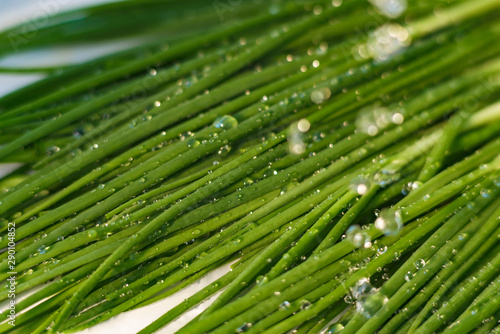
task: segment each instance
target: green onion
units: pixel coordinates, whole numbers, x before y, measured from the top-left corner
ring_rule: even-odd
[[[176,333],[363,333],[498,332],[499,300],[498,226],[500,189],[500,61],[498,1],[383,1],[278,0],[267,3],[148,1],[130,0],[57,13],[35,31],[38,37],[24,41],[30,21],[0,32],[3,56],[40,47],[109,41],[121,37],[134,37],[137,45],[84,63],[49,67],[39,66],[0,69],[1,73],[41,72],[46,78],[0,98],[0,161],[24,164],[0,179],[0,279],[5,283],[16,272],[16,294],[28,294],[16,302],[16,328],[4,316],[0,323],[0,333],[73,333],[90,328],[124,312],[148,306],[177,293],[216,270],[220,277],[140,330],[142,334],[157,332],[212,297],[211,304]],[[8,289],[0,291],[0,301],[8,304],[11,296]],[[8,252],[15,240],[15,258]]]

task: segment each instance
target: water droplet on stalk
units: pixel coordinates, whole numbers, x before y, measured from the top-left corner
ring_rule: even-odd
[[[73,131],[73,135],[75,138],[79,138],[83,136],[85,133],[84,129],[78,128]]]
[[[230,152],[231,151],[231,147],[228,145],[226,145],[222,147],[218,150],[218,154],[223,157],[227,156]]]
[[[370,181],[366,178],[362,176],[358,176],[351,181],[350,187],[352,191],[358,193],[356,194],[362,195],[366,194],[366,193],[370,187]]]
[[[356,247],[361,248],[359,247],[369,248],[372,246],[371,239],[369,235],[358,225],[351,225],[346,232],[346,238]]]
[[[42,246],[38,248],[38,253],[41,254],[45,254],[46,252],[50,247],[43,245]]]
[[[384,168],[376,173],[375,174],[373,178],[375,182],[381,186],[381,187],[385,187],[399,180],[401,176],[400,175],[399,171],[395,169],[388,169]]]
[[[300,132],[304,133],[308,131],[309,130],[311,125],[307,119],[301,119],[297,124],[297,128]]]
[[[356,120],[356,126],[358,131],[368,134],[369,136],[373,136],[377,135],[381,131],[385,129],[391,122],[392,113],[388,108],[379,106],[371,106],[373,107],[368,107],[361,110]]]
[[[320,15],[322,13],[323,9],[320,5],[316,5],[315,7],[314,5],[313,12],[316,15]]]
[[[419,259],[415,261],[414,266],[415,266],[417,270],[423,268],[425,265],[426,264],[424,259]]]
[[[399,125],[403,123],[404,121],[404,116],[403,114],[399,112],[395,112],[392,116],[391,119],[394,124],[398,124]]]
[[[406,11],[408,5],[406,0],[369,0],[372,5],[383,15],[389,18],[393,19],[398,17]]]
[[[289,309],[291,305],[290,302],[286,301],[285,301],[279,305],[279,309],[281,310],[285,310]]]
[[[237,328],[236,332],[239,333],[243,333],[247,331],[248,329],[252,327],[252,324],[250,323],[244,323],[244,324]]]
[[[48,153],[46,154],[50,156],[60,151],[60,148],[56,146],[52,146],[48,148],[46,152]]]
[[[214,127],[219,128],[226,130],[230,129],[235,128],[238,126],[238,122],[234,117],[229,115],[219,117],[214,121],[213,125]]]
[[[291,124],[288,130],[288,136],[287,136],[289,151],[292,154],[303,154],[306,149],[306,145],[304,141],[303,135],[304,131],[300,131],[306,129],[310,126],[309,121],[303,120],[308,123],[301,123],[302,119],[301,121]]]
[[[480,191],[480,195],[484,198],[490,198],[492,193],[493,192],[489,189],[483,189]]]
[[[382,255],[380,254],[384,254],[387,250],[388,249],[387,246],[382,246],[377,249],[377,254]]]
[[[191,139],[187,140],[186,144],[188,148],[192,148],[196,147],[200,145],[200,142],[198,140],[194,139]]]
[[[300,303],[300,309],[302,310],[306,310],[310,308],[312,304],[310,301],[306,300],[302,300]]]
[[[361,314],[366,318],[372,318],[382,307],[382,306],[388,302],[387,296],[386,296],[376,289],[372,289],[369,293],[365,295],[361,298],[357,300],[356,305],[357,311]]]
[[[390,209],[385,209],[381,211],[379,217],[375,221],[375,227],[377,228],[386,235],[397,235],[400,231],[403,226],[403,222],[401,210],[394,211]]]
[[[338,323],[331,326],[331,328],[325,333],[328,334],[336,334],[341,332],[344,328],[344,326],[342,324]]]
[[[325,134],[321,132],[316,132],[315,134],[314,132],[313,138],[312,136],[313,141],[318,142],[322,140],[325,136]]]
[[[408,32],[407,29],[398,24],[390,23],[391,24],[386,24],[380,27],[372,33],[367,43],[367,48],[371,57],[379,61],[384,61],[389,59],[400,52],[411,44],[411,37]]]
[[[323,87],[316,90],[314,90],[311,94],[311,101],[316,104],[321,104],[323,103],[331,97],[331,92],[329,88],[327,87]]]
[[[423,186],[423,183],[419,181],[413,181],[415,182],[410,182],[404,185],[402,190],[402,194],[406,196],[407,195],[413,190],[417,189]]]
[[[356,283],[351,289],[351,294],[354,299],[357,300],[361,299],[369,293],[373,288],[370,283],[370,282],[369,278],[364,277],[366,278],[362,278],[358,281]]]

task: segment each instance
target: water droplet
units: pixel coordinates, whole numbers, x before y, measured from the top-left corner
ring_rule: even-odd
[[[331,97],[331,92],[329,88],[327,87],[323,87],[316,90],[314,90],[311,94],[311,101],[316,104],[321,104],[323,103]]]
[[[414,266],[415,266],[417,270],[422,268],[424,267],[426,263],[424,259],[419,259],[414,262]]]
[[[246,187],[247,187],[253,184],[254,182],[254,180],[250,179],[252,178],[246,177],[243,181],[243,186]]]
[[[318,131],[313,134],[313,141],[318,142],[322,140],[325,136],[325,134],[321,132]]]
[[[229,154],[231,150],[231,146],[227,145],[225,145],[218,150],[218,154],[223,157],[225,157]]]
[[[304,133],[308,131],[309,130],[311,125],[307,119],[301,119],[297,124],[297,128],[300,132]]]
[[[366,318],[372,318],[382,307],[382,306],[388,302],[388,298],[386,296],[376,289],[372,289],[369,293],[365,295],[361,298],[357,300],[356,305],[357,311],[361,314]]]
[[[46,252],[46,251],[50,248],[45,246],[45,245],[42,245],[42,246],[38,248],[38,253],[41,254],[45,254]]]
[[[371,34],[367,43],[367,48],[370,56],[379,61],[383,61],[389,59],[400,52],[411,44],[411,37],[408,32],[407,29],[398,24],[390,23],[391,24],[386,24],[380,27]]]
[[[380,255],[386,252],[387,250],[387,246],[382,246],[377,249],[377,253]]]
[[[358,225],[351,225],[346,232],[346,238],[356,247],[361,248],[359,247],[369,248],[372,246],[371,239],[369,235]]]
[[[225,130],[236,128],[238,125],[238,121],[233,117],[229,115],[219,117],[214,121],[213,126],[217,128],[221,128]]]
[[[382,170],[376,173],[375,174],[373,178],[375,182],[381,186],[381,187],[385,187],[399,180],[400,178],[400,174],[398,170],[394,169],[382,169]]]
[[[391,122],[391,116],[392,114],[388,108],[379,106],[371,106],[373,107],[368,107],[361,110],[356,120],[356,124],[357,130],[370,136],[374,136],[378,134],[388,126]]]
[[[406,196],[407,195],[413,190],[417,189],[423,186],[423,183],[420,181],[413,181],[415,182],[411,182],[404,184],[402,190],[402,194]]]
[[[52,146],[48,148],[46,152],[47,152],[47,156],[48,154],[49,156],[54,154],[60,151],[60,148],[56,146]]]
[[[83,136],[85,133],[84,129],[78,128],[73,131],[73,135],[75,138],[79,138]]]
[[[493,192],[489,189],[483,189],[480,191],[480,195],[484,198],[490,198],[492,193]]]
[[[301,302],[300,300],[300,309],[302,310],[306,310],[310,308],[312,304],[310,301],[306,300],[302,300]]]
[[[379,217],[375,221],[375,227],[377,228],[386,235],[397,235],[400,231],[404,224],[402,217],[401,209],[396,211],[389,209],[385,209],[381,211]]]
[[[198,140],[194,139],[191,139],[187,140],[186,144],[188,148],[192,148],[196,147],[200,145],[200,142]]]
[[[318,5],[316,5],[315,7],[314,5],[313,12],[315,15],[319,15],[321,14],[323,10],[322,6]]]
[[[285,301],[279,305],[279,309],[281,310],[285,310],[289,309],[291,305],[290,302],[286,301]]]
[[[369,0],[376,9],[383,15],[389,18],[393,19],[398,17],[402,15],[406,10],[408,5],[406,0]]]
[[[363,298],[374,288],[371,286],[369,278],[364,277],[366,278],[362,278],[356,282],[356,283],[351,289],[351,293],[352,297],[356,300],[359,300]]]
[[[350,187],[352,191],[358,193],[356,194],[362,195],[366,194],[366,193],[370,187],[370,181],[366,178],[363,176],[358,176],[351,181],[350,186]]]
[[[306,145],[303,138],[303,133],[299,128],[299,123],[301,122],[296,122],[292,124],[291,124],[288,131],[288,136],[287,136],[289,151],[292,154],[302,154],[304,153],[306,149]],[[303,130],[305,127],[305,125],[302,125]]]
[[[239,333],[243,333],[247,331],[248,329],[252,327],[252,324],[250,323],[244,323],[244,324],[237,328],[236,332]]]
[[[391,119],[394,124],[398,124],[399,125],[403,123],[404,121],[404,117],[402,113],[398,112],[397,112],[392,115]]]

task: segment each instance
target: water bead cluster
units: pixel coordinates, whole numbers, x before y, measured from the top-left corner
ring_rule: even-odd
[[[400,25],[395,23],[389,23],[378,28],[370,35],[365,49],[360,50],[360,55],[367,58],[370,57],[378,61],[386,61],[398,54],[411,45],[412,39],[407,29]]]
[[[369,278],[361,278],[351,289],[351,293],[352,297],[356,304],[356,309],[358,313],[363,315],[366,318],[370,318],[374,316],[382,307],[382,306],[388,302],[388,298],[382,293],[371,285]]]
[[[404,277],[405,281],[409,282],[410,281],[414,278],[418,271],[424,268],[426,264],[426,261],[423,259],[417,259],[413,264],[416,270],[417,271],[408,271],[405,275]]]
[[[404,225],[404,223],[401,210],[395,210],[387,208],[381,211],[378,217],[375,221],[375,227],[383,233],[389,236],[394,235],[398,235]]]
[[[391,19],[394,19],[402,15],[406,11],[408,4],[406,0],[369,0],[369,1],[379,13]]]
[[[365,58],[372,58],[378,61],[384,61],[390,59],[395,55],[399,53],[405,48],[411,45],[412,39],[407,29],[400,25],[395,23],[389,23],[383,25],[378,28],[370,35],[367,43],[359,48],[358,53]],[[408,6],[407,0],[368,0],[378,12],[390,19],[394,19],[400,17],[406,10]]]
[[[390,111],[387,107],[375,105],[377,106],[373,106],[367,107],[361,110],[356,120],[356,127],[359,132],[365,133],[371,136],[375,136],[391,124],[401,125],[404,121],[404,116],[401,110]]]
[[[370,248],[372,245],[371,239],[367,231],[358,225],[351,225],[347,230],[345,236],[348,241],[352,243],[355,247],[360,248]]]
[[[406,196],[407,195],[412,191],[413,191],[423,186],[423,183],[420,181],[412,181],[414,182],[410,182],[404,185],[402,190],[402,194]]]
[[[373,179],[376,183],[382,187],[386,187],[397,181],[401,178],[401,175],[398,169],[394,168],[383,168],[383,169],[379,171],[374,174]]]

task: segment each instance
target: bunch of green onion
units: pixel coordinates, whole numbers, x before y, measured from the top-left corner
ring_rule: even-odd
[[[29,69],[1,68],[0,73],[41,72],[46,78],[0,98],[0,162],[21,162],[23,166],[0,179],[0,279],[4,284],[12,272],[17,272],[16,293],[26,296],[16,301],[15,327],[4,310],[0,333],[75,333],[123,313],[158,301],[179,291],[227,263],[232,269],[141,330],[141,334],[156,332],[219,292],[212,304],[177,332],[182,334],[219,333],[500,333],[500,29],[498,0],[368,0],[188,1],[130,0],[56,14],[37,30],[36,38],[15,45],[25,52],[34,48],[140,36],[143,44],[78,65]],[[0,33],[1,54],[12,54],[12,35],[21,38],[29,22]],[[9,241],[15,237],[15,257],[9,257]],[[2,289],[0,301],[8,303],[8,289]]]

